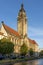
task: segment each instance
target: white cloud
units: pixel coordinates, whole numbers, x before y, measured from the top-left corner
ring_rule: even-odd
[[[39,28],[35,27],[37,28],[33,27],[29,27],[28,31],[29,35],[30,38],[36,40],[36,41],[41,49],[42,47],[43,49],[43,29],[41,28]]]
[[[43,29],[39,28],[29,27],[28,31],[29,29],[29,36],[43,36]]]

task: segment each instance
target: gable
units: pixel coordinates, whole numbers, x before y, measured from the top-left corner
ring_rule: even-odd
[[[9,34],[15,36],[20,37],[19,33],[8,26],[3,23],[2,22],[1,33],[2,31],[5,35],[6,33],[6,37],[8,33]]]
[[[2,23],[1,27],[1,31],[6,37],[7,35],[7,33]]]

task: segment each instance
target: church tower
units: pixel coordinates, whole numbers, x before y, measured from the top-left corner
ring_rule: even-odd
[[[18,21],[18,25],[17,30],[18,28],[18,33],[24,38],[26,35],[27,37],[27,20],[26,13],[24,9],[23,5],[22,3],[21,8],[19,11],[17,21]]]

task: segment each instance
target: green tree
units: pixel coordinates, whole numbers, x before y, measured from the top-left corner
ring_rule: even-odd
[[[3,54],[8,54],[13,52],[14,50],[14,44],[7,39],[4,38],[0,40],[0,53]]]
[[[43,50],[40,51],[40,56],[43,56]]]
[[[10,42],[10,39],[9,39],[4,38],[0,40],[2,42]]]
[[[29,51],[30,56],[33,56],[34,51],[33,50],[31,47]]]
[[[2,49],[1,40],[0,41],[0,53],[2,53]]]
[[[21,56],[22,55],[26,56],[25,55],[27,54],[28,50],[28,48],[26,44],[24,42],[20,49]]]

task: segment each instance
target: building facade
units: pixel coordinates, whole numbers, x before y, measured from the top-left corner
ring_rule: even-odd
[[[20,10],[19,10],[18,17],[17,17],[17,31],[14,30],[5,24],[4,24],[4,22],[1,23],[1,29],[0,30],[1,33],[3,33],[3,35],[2,36],[0,35],[0,39],[1,39],[1,37],[3,36],[3,39],[5,36],[6,38],[10,38],[11,41],[14,43],[15,46],[14,46],[15,51],[14,51],[15,53],[20,53],[20,48],[24,42],[27,45],[29,51],[30,48],[32,48],[35,52],[38,52],[38,44],[35,41],[28,38],[27,31],[28,29],[27,29],[27,16],[26,16],[26,13],[23,6],[23,4],[21,6]],[[4,35],[4,36],[3,35]]]

